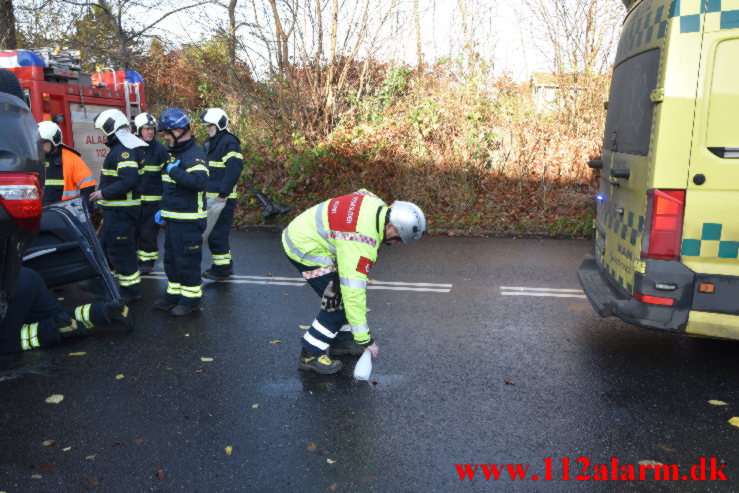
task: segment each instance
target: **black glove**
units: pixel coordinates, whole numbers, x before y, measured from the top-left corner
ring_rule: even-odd
[[[333,312],[343,310],[343,303],[338,279],[336,277],[330,281],[323,293],[321,300],[321,309],[327,312]]]

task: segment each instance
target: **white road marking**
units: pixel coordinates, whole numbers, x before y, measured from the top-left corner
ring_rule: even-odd
[[[501,286],[500,288],[502,296],[521,296],[544,297],[567,298],[576,298],[585,299],[586,297],[582,290],[576,289],[541,288],[519,287],[511,287]]]
[[[501,286],[500,288],[501,290],[516,291],[522,291],[526,292],[528,291],[535,292],[539,291],[546,292],[551,292],[574,293],[582,293],[582,289],[566,289],[544,288],[517,287],[509,287]]]
[[[379,289],[403,291],[431,292],[448,293],[454,285],[450,284],[418,283],[394,282],[387,282],[371,280],[368,285],[368,289]],[[226,282],[237,284],[256,284],[271,285],[292,286],[301,287],[307,284],[303,278],[280,277],[266,276],[255,276],[235,275]],[[151,274],[141,276],[142,278],[157,279],[166,279],[166,274],[159,272],[155,272]]]
[[[522,296],[545,297],[551,297],[574,298],[586,298],[586,295],[569,294],[553,293],[547,293],[521,292],[501,292],[501,296]]]

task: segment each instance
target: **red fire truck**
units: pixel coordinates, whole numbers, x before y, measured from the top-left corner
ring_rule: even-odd
[[[28,103],[37,122],[49,120],[58,124],[62,130],[64,143],[76,149],[93,172],[93,176],[98,177],[107,151],[104,137],[93,125],[93,118],[102,111],[113,108],[120,109],[131,120],[146,108],[143,80],[138,72],[127,70],[116,71],[111,69],[103,69],[93,74],[82,73],[79,64],[79,52],[44,49],[31,50],[0,51],[0,67],[13,71],[19,79]]]

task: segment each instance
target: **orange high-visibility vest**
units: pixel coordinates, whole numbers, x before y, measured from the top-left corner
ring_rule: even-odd
[[[62,162],[64,185],[62,196],[62,200],[72,199],[80,196],[80,191],[82,188],[95,187],[96,183],[90,170],[83,160],[78,152],[65,146],[62,146]]]

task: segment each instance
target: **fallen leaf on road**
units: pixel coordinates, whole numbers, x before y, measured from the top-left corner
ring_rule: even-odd
[[[210,362],[214,361],[214,359],[209,357],[201,357],[201,361],[204,362]]]
[[[135,438],[137,439],[133,439],[132,442],[138,444],[143,443],[145,440],[142,438]]]
[[[307,446],[307,450],[310,452],[315,452],[317,449],[317,445],[314,441]]]
[[[368,313],[372,311],[371,308],[367,307],[366,308],[366,312]]]
[[[86,460],[90,460],[91,461],[95,459],[96,455],[97,454],[93,454],[93,455],[86,456],[85,458]]]
[[[255,409],[259,408],[260,405],[257,403],[256,403],[251,406],[254,410]]]
[[[336,461],[329,458],[327,458],[327,462],[328,464],[332,464],[336,463]]]
[[[191,335],[189,333],[185,333],[184,335],[185,337],[189,337]]]
[[[329,487],[329,490],[332,491],[336,491],[338,487],[338,483],[334,482],[336,483],[332,483]]]
[[[90,477],[86,480],[86,484],[89,485],[94,486],[99,485],[100,482],[98,478],[93,476],[94,477]]]
[[[203,369],[199,369],[194,371],[197,373],[203,373],[204,371]]]
[[[734,426],[739,427],[739,417],[733,417],[727,422],[732,425]]]
[[[726,406],[729,404],[725,402],[718,400],[709,400],[708,403],[715,406]]]
[[[299,328],[303,330],[307,330],[311,327],[308,325],[299,325]]]
[[[52,446],[56,444],[57,443],[53,440],[46,440],[42,442],[43,447],[44,446]]]
[[[71,356],[82,356],[86,355],[86,352],[72,352],[67,355]]]
[[[62,449],[64,452],[68,452],[73,449],[72,448],[72,447],[65,447]]]
[[[171,367],[167,367],[166,370],[169,371],[174,369]]]
[[[637,462],[641,465],[663,465],[663,464],[657,461],[651,460],[644,460]]]
[[[232,446],[227,446],[226,445],[225,450],[226,455],[230,456],[232,454],[233,448]]]
[[[119,374],[114,377],[118,380],[125,378],[124,374]]]
[[[47,403],[54,404],[58,404],[63,401],[64,397],[63,395],[59,394],[55,394],[50,396],[44,401]]]
[[[268,344],[278,344],[284,342],[280,340],[272,340],[268,342],[270,343]]]
[[[160,469],[156,471],[155,475],[157,479],[161,480],[165,478],[166,476],[166,472],[162,469]]]
[[[677,449],[669,445],[663,444],[659,446],[661,447],[661,448],[667,451],[673,452],[674,451]]]
[[[515,381],[510,380],[506,380],[505,383],[505,384],[510,385],[516,385]]]
[[[275,276],[271,273],[267,273],[267,277],[272,277]]]
[[[43,476],[39,474],[34,474],[30,477],[33,479],[42,479]]]

